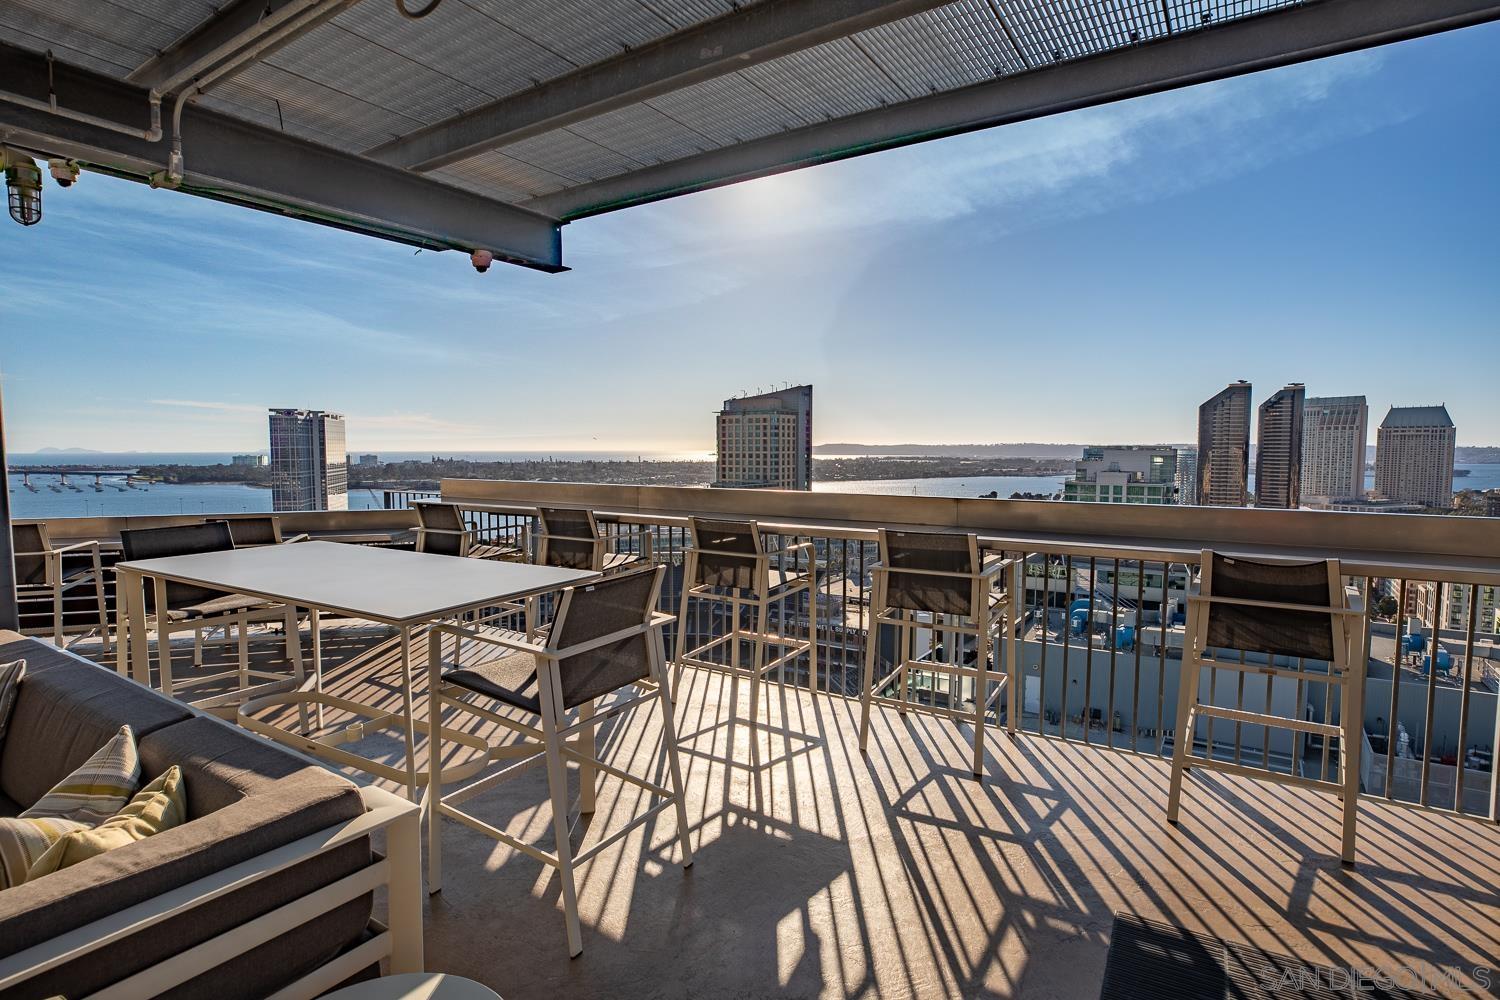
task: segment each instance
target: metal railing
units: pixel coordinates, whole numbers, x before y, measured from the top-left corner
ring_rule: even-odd
[[[1400,614],[1392,627],[1374,618],[1382,596],[1390,592],[1405,609],[1407,590],[1417,584],[1500,584],[1500,558],[1493,523],[1478,519],[1316,512],[1175,508],[1185,523],[1166,534],[1160,508],[1015,501],[957,501],[927,498],[445,480],[443,498],[462,504],[469,516],[525,517],[536,504],[590,507],[622,550],[645,551],[668,568],[661,610],[677,613],[689,513],[759,520],[770,548],[811,540],[816,568],[815,596],[786,602],[772,613],[773,630],[808,640],[815,606],[819,670],[811,677],[803,657],[771,679],[819,692],[858,698],[869,629],[870,568],[876,561],[876,529],[880,524],[974,530],[986,548],[1022,561],[1021,584],[1008,640],[1018,643],[1015,730],[1127,752],[1169,756],[1178,733],[1175,718],[1187,590],[1204,548],[1271,557],[1338,558],[1371,612],[1364,727],[1377,750],[1366,795],[1496,819],[1496,695],[1484,682],[1493,665],[1481,653],[1482,624],[1474,613],[1461,640],[1440,640],[1450,659],[1446,675],[1406,652],[1408,624]],[[1243,671],[1206,670],[1201,700],[1227,707],[1337,723],[1337,695],[1322,663],[1276,661],[1302,671],[1295,683]],[[1343,749],[1338,742],[1250,724],[1209,719],[1193,735],[1196,752],[1318,778],[1335,774]],[[944,688],[935,672],[911,685],[911,696],[947,708],[980,696],[973,688]],[[1016,506],[1045,506],[1050,531],[1039,531],[1035,511],[1022,511],[1023,531],[996,521],[992,513]],[[681,624],[695,640],[726,624],[705,607]],[[983,693],[992,723],[1009,726],[1011,701],[992,688]],[[891,671],[896,655],[890,635],[877,636],[877,680]],[[937,619],[918,654],[943,657],[944,620]],[[1471,602],[1478,602],[1479,586],[1467,587]],[[1255,663],[1256,654],[1236,653],[1242,662]]]

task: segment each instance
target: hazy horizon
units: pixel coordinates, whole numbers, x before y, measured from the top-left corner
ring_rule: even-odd
[[[291,405],[346,413],[350,451],[707,452],[713,448],[713,411],[738,392],[788,381],[815,385],[814,433],[826,443],[1007,442],[1108,444],[1193,441],[1198,405],[1235,378],[1253,382],[1256,404],[1284,383],[1305,382],[1308,396],[1366,395],[1372,435],[1389,405],[1447,404],[1464,447],[1500,441],[1493,358],[1499,312],[1500,76],[1493,71],[1500,22],[802,170],[572,223],[564,231],[570,273],[551,275],[500,265],[479,276],[459,254],[428,252],[88,173],[67,191],[47,183],[40,226],[0,226],[8,263],[3,367],[8,443],[14,453],[78,445],[119,453],[166,441],[172,450],[250,452],[267,447],[266,408]]]

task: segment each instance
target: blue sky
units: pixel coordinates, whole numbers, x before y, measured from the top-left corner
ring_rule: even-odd
[[[478,276],[458,253],[427,253],[88,174],[72,190],[47,189],[43,224],[26,231],[0,219],[0,246],[6,253],[0,340],[10,449],[252,450],[265,447],[265,407],[294,405],[345,411],[353,450],[709,450],[713,412],[725,396],[786,381],[816,384],[815,437],[819,442],[1184,441],[1193,437],[1196,404],[1236,377],[1254,381],[1256,402],[1287,381],[1305,381],[1309,395],[1367,394],[1375,427],[1388,405],[1447,402],[1464,444],[1500,444],[1500,72],[1500,24],[1377,50],[861,158],[583,221],[563,231],[569,274],[551,276],[499,265]]]

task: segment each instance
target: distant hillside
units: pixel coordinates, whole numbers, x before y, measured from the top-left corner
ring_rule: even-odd
[[[973,444],[915,444],[876,445],[857,443],[830,443],[815,445],[813,454],[824,457],[858,455],[881,456],[969,458],[1053,458],[1076,459],[1081,456],[1083,445],[1068,444],[1022,443]]]

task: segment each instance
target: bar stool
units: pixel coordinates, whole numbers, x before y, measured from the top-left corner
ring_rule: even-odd
[[[450,556],[521,562],[526,561],[528,542],[524,528],[519,545],[508,541],[497,543],[479,540],[477,531],[465,521],[461,508],[456,504],[431,501],[425,501],[412,504],[419,518],[416,546],[417,551]]]
[[[1178,824],[1184,774],[1195,768],[1337,793],[1342,799],[1342,861],[1354,865],[1364,686],[1367,667],[1363,641],[1363,612],[1358,595],[1345,588],[1338,559],[1299,563],[1261,562],[1204,550],[1201,554],[1199,593],[1190,594],[1167,812],[1168,823]],[[1271,770],[1269,730],[1278,730],[1340,742],[1338,781]],[[1339,724],[1327,723],[1327,698],[1323,722],[1271,713],[1271,685],[1279,678],[1298,685],[1320,683],[1339,687]],[[1266,712],[1244,710],[1241,697],[1235,709],[1200,702],[1200,677],[1204,667],[1266,678]],[[1259,766],[1214,758],[1213,722],[1217,720],[1263,728],[1267,732]],[[1216,655],[1215,650],[1265,654],[1266,663],[1243,662]],[[1195,753],[1197,722],[1207,719],[1205,757]],[[1327,673],[1303,670],[1305,659],[1327,664]],[[1277,656],[1298,660],[1295,668],[1276,665]],[[1292,757],[1301,757],[1294,735]]]
[[[729,673],[736,680],[749,676],[752,726],[758,722],[760,680],[765,674],[778,669],[804,653],[808,655],[810,688],[817,690],[817,603],[814,589],[813,542],[795,543],[780,549],[766,550],[759,525],[753,521],[732,521],[690,517],[691,546],[686,549],[673,692],[679,690],[685,667],[691,665]],[[804,641],[787,634],[784,620],[776,633],[767,630],[767,608],[805,592],[809,595],[809,639]],[[695,598],[716,610],[727,606],[731,625],[725,634],[693,648],[688,636],[690,602]],[[728,663],[706,659],[703,654],[727,644],[730,652]],[[808,556],[808,569],[784,569],[785,558],[799,559],[804,551]],[[741,645],[745,640],[751,644],[750,668],[741,667]],[[784,653],[768,663],[764,659],[766,644],[780,647]],[[743,612],[752,611],[755,625],[748,631],[743,626]]]
[[[594,511],[589,510],[543,507],[537,513],[540,530],[537,535],[537,564],[611,574],[643,566],[649,562],[649,552],[634,553],[612,551],[609,538],[600,531]]]
[[[1015,643],[1013,633],[1006,645],[1006,672],[994,671],[991,661],[996,649],[996,632],[1009,623],[1011,601],[1005,574],[1014,569],[1015,561],[999,556],[982,557],[976,535],[881,529],[879,535],[879,562],[872,567],[871,619],[866,643],[859,744],[862,752],[867,752],[871,707],[875,703],[894,706],[902,716],[909,710],[971,721],[974,727],[973,774],[983,774],[983,740],[987,711],[1008,688],[1011,698],[1008,724],[1014,726]],[[910,701],[913,672],[949,676],[948,706]],[[874,678],[881,624],[896,627],[895,668],[879,681]],[[915,648],[918,631],[930,631],[935,639],[932,657],[917,658]],[[952,644],[964,649],[970,636],[975,644],[974,667],[953,656]],[[973,713],[961,711],[964,678],[973,681]],[[945,632],[952,637],[945,662],[937,659],[937,639]],[[895,697],[879,693],[896,684]],[[992,696],[991,681],[999,681]]]
[[[574,869],[665,809],[673,808],[684,869],[693,863],[672,707],[666,693],[663,630],[672,616],[655,611],[665,567],[655,566],[564,589],[551,632],[543,642],[530,642],[514,633],[449,625],[434,626],[428,639],[431,663],[441,664],[440,638],[443,633],[462,635],[488,648],[491,655],[469,664],[444,664],[429,727],[432,761],[443,760],[443,740],[453,735],[440,721],[444,707],[465,713],[521,735],[520,742],[489,747],[484,761],[459,766],[434,779],[438,794],[429,794],[429,893],[442,889],[440,817],[453,819],[559,870],[569,955],[576,957],[582,950]],[[553,814],[554,852],[546,852],[460,809],[459,804],[537,764],[545,764]],[[571,760],[580,768],[579,813],[594,812],[597,776],[601,771],[648,791],[657,801],[595,844],[575,854],[571,843],[566,765]],[[594,727],[639,705],[621,722],[638,724],[653,707],[662,710],[660,752],[652,778],[665,766],[667,785],[599,760]],[[637,691],[596,711],[599,700],[633,685]],[[461,786],[443,790],[442,777],[451,783],[474,778]],[[481,774],[494,762],[508,762],[507,766]]]

